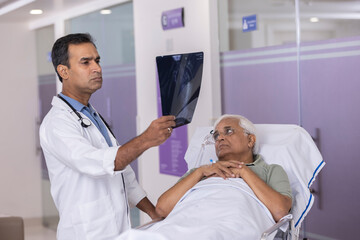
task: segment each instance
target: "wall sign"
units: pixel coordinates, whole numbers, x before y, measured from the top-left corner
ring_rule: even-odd
[[[160,160],[159,164],[161,169],[159,169],[160,173],[165,174],[177,176],[183,176],[187,171],[187,164],[184,158],[187,148],[188,144],[187,140],[188,134],[186,125],[173,129],[172,135],[166,142],[159,146],[159,154]]]
[[[184,27],[184,8],[177,8],[179,9],[175,9],[163,12],[161,18],[161,22],[163,30],[167,30],[177,28]]]
[[[247,16],[243,17],[242,24],[243,33],[244,32],[248,32],[252,31],[257,30],[257,19],[256,15],[250,15],[252,16]]]

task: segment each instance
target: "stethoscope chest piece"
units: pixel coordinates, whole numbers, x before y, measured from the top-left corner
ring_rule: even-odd
[[[73,106],[62,97],[58,93],[58,97],[66,103],[77,116],[79,119],[81,126],[85,128],[89,127],[92,123],[90,122],[92,121],[87,118],[83,118],[80,113],[75,110]],[[99,114],[99,116],[104,123],[107,128],[116,140],[116,138],[114,134],[109,126],[103,117]]]
[[[82,121],[81,122],[81,126],[85,128],[89,127],[91,125],[91,121],[89,119],[85,118],[80,117],[82,118],[78,120]]]
[[[66,103],[77,116],[78,117],[82,127],[86,128],[90,126],[91,125],[91,121],[89,119],[85,118],[82,117],[80,113],[75,110],[74,107],[61,96],[58,93],[58,97]]]

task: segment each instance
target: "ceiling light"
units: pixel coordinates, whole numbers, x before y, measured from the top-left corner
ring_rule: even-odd
[[[102,14],[107,15],[112,13],[113,12],[109,9],[104,9],[99,12]]]
[[[319,18],[315,17],[311,17],[313,18],[310,18],[310,22],[317,23],[315,22],[319,22]]]
[[[39,15],[43,13],[44,12],[40,9],[32,9],[30,12],[30,14],[35,15]]]

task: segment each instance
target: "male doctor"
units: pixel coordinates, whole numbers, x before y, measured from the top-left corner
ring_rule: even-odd
[[[129,206],[135,206],[145,212],[153,219],[157,217],[154,206],[148,199],[144,191],[137,182],[134,173],[129,164],[147,149],[162,144],[171,134],[171,129],[175,125],[174,116],[164,116],[153,121],[143,133],[122,146],[118,146],[117,141],[104,121],[89,102],[91,95],[102,86],[102,71],[100,65],[100,57],[90,34],[71,34],[58,39],[55,43],[52,50],[52,61],[56,72],[62,84],[62,92],[52,100],[52,108],[43,120],[40,129],[40,141],[45,157],[51,183],[51,193],[60,216],[60,220],[57,230],[57,239],[62,240],[90,240],[113,239],[122,232],[130,228],[129,213]]]

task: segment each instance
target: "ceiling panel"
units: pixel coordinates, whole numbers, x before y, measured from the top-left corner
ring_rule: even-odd
[[[0,22],[29,22],[54,15],[54,14],[74,8],[90,2],[99,2],[99,0],[37,0],[20,8],[5,14],[1,15],[1,9],[5,6],[12,3],[25,0],[0,0]],[[275,15],[294,13],[294,0],[244,0],[229,0],[229,13],[231,17],[235,18],[238,16],[249,13],[252,14],[270,14]],[[359,15],[360,19],[360,0],[300,0],[300,9],[302,14],[310,13],[313,15],[317,13],[332,15],[341,14],[345,13],[349,15],[350,17]],[[31,9],[42,9],[44,13],[41,15],[30,15],[29,13]]]
[[[78,7],[84,4],[88,4],[91,2],[96,2],[99,0],[90,1],[92,0],[37,0],[33,2],[22,7],[5,14],[0,15],[0,22],[30,22],[41,18],[48,17],[56,13],[70,9],[76,7]],[[29,12],[33,9],[39,9],[43,10],[43,15],[30,15]],[[6,5],[18,1],[12,0],[0,0]],[[2,6],[0,1],[0,11]]]

